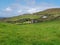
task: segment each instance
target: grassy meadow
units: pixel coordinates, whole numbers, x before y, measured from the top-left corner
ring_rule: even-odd
[[[4,23],[0,22],[0,45],[60,45],[60,21],[58,20],[56,21],[51,21],[39,23],[35,24],[37,23],[33,24],[24,24],[20,25],[12,24]]]

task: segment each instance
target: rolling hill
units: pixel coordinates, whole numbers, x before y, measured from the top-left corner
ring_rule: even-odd
[[[50,8],[52,9],[48,9],[35,13],[31,14],[27,14],[16,16],[5,19],[8,20],[12,20],[12,21],[25,18],[29,18],[33,19],[40,18],[41,15],[43,15],[47,14],[48,16],[48,14],[56,16],[59,16],[60,14],[60,8]]]
[[[52,9],[47,9],[43,11],[36,13],[34,13],[40,15],[49,14],[56,15],[60,15],[60,8],[50,8]]]

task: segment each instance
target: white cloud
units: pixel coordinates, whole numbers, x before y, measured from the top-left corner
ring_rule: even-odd
[[[20,10],[16,12],[20,13],[23,11]]]
[[[3,11],[8,11],[9,12],[13,10],[9,7],[8,7]]]
[[[39,9],[39,8],[32,8],[26,11],[29,13],[33,13],[41,11]]]

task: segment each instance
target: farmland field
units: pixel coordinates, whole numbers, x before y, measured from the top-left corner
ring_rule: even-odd
[[[54,21],[51,21],[39,23],[31,24],[24,24],[20,25],[12,24],[4,23],[0,22],[0,45],[60,45],[60,21],[58,20]]]

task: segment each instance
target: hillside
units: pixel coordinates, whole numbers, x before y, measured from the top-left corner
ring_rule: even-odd
[[[50,8],[52,9],[47,9],[43,11],[36,13],[33,14],[43,15],[46,14],[56,15],[60,15],[60,8]]]
[[[34,19],[38,19],[39,18],[43,15],[50,15],[55,17],[60,16],[60,8],[50,8],[52,9],[47,9],[36,13],[30,14],[26,14],[17,16],[6,18],[0,19],[0,21],[6,22],[7,21],[15,21],[26,18]]]
[[[56,21],[53,21],[49,22],[51,21],[47,22],[40,23],[34,24],[30,24],[22,25],[18,25],[5,23],[0,22],[0,45],[60,45],[60,21],[58,20],[54,20]]]
[[[56,16],[60,15],[60,8],[50,8],[52,9],[47,9],[36,13],[30,14],[26,14],[13,17],[8,18],[7,20],[16,20],[25,18],[29,18],[33,19],[40,18],[41,14],[42,15],[48,14],[46,15],[50,14]]]

